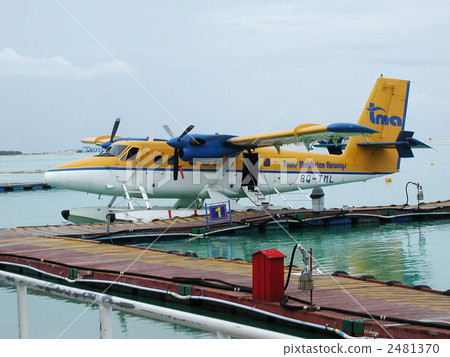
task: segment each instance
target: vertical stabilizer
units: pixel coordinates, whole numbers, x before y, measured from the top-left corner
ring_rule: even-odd
[[[369,136],[370,143],[385,142],[395,142],[404,128],[407,108],[410,82],[406,80],[395,79],[380,77],[376,82],[359,119],[358,124],[366,126],[378,131],[379,132]],[[344,154],[352,163],[354,171],[369,171],[383,173],[392,173],[398,171],[400,159],[397,150],[393,150],[382,146],[359,146],[358,143],[366,143],[365,139],[361,137],[354,137],[350,139]]]

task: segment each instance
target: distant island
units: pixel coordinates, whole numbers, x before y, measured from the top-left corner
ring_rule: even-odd
[[[23,153],[19,151],[1,151],[0,149],[0,155],[22,155]]]

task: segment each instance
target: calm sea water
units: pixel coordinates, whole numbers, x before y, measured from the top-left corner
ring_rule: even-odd
[[[353,275],[370,274],[381,280],[398,280],[410,285],[425,284],[440,290],[450,289],[450,259],[450,219],[431,222],[376,225],[353,227],[348,226],[294,231],[272,230],[265,233],[249,233],[238,236],[230,236],[174,241],[158,241],[151,246],[160,249],[197,252],[200,257],[220,257],[251,259],[251,254],[257,250],[275,248],[290,256],[292,248],[298,241],[307,249],[312,248],[314,257],[322,271],[331,273],[337,270],[344,270]],[[403,160],[400,173],[393,175],[391,183],[386,183],[383,177],[366,182],[324,188],[325,196],[325,207],[402,204],[406,202],[405,186],[408,181],[420,182],[424,191],[424,201],[450,200],[450,192],[447,183],[450,172],[450,142],[445,142],[431,144],[436,150],[416,150],[414,159]],[[109,202],[108,198],[99,198],[95,195],[56,189],[55,190],[0,193],[0,228],[34,225],[59,224],[64,221],[60,214],[61,210],[74,207],[105,205]],[[55,338],[81,314],[81,318],[64,334],[63,338],[98,338],[98,312],[96,308],[86,309],[86,305],[30,292],[28,297],[30,334],[31,338]],[[115,312],[114,317],[114,337],[119,338],[211,338],[215,335],[182,327]],[[42,181],[43,173],[37,172],[87,155],[31,155],[12,157],[0,157],[0,182],[21,182]],[[18,338],[15,289],[5,285],[0,285],[0,338]],[[310,207],[310,202],[300,194],[286,196],[297,207]],[[411,184],[408,190],[410,204],[417,204],[415,188]],[[282,200],[278,197],[271,197],[273,203],[281,204]],[[302,265],[298,257],[295,264]]]

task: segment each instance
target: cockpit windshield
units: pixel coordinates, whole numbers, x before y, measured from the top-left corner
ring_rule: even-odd
[[[96,156],[103,157],[118,157],[127,147],[127,145],[123,145],[113,144]]]

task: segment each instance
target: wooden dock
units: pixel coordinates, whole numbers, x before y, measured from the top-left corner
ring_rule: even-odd
[[[228,312],[233,319],[242,319],[256,325],[263,323],[267,328],[307,337],[339,337],[332,329],[339,329],[348,335],[381,338],[450,338],[450,292],[441,292],[425,288],[406,286],[393,282],[385,283],[367,277],[362,279],[339,274],[332,276],[327,275],[314,277],[314,304],[321,308],[315,311],[304,310],[310,297],[298,288],[298,277],[292,276],[284,295],[289,298],[282,303],[257,300],[252,298],[252,263],[207,258],[199,259],[193,255],[100,243],[91,239],[109,237],[105,233],[106,225],[101,224],[28,227],[0,230],[0,269],[48,280],[56,281],[87,289],[102,290],[108,288],[107,293],[142,299],[157,299],[190,306],[205,314],[215,311]],[[279,212],[271,212],[270,217],[263,212],[244,212],[232,216],[235,224],[241,226],[265,226],[269,221],[293,221],[299,224],[314,217],[323,221],[334,219],[356,219],[364,209],[368,214],[387,218],[397,217],[396,210],[400,207],[359,208],[359,215],[351,216],[355,212],[327,210],[318,214],[300,210]],[[205,219],[201,217],[158,221],[147,224],[110,224],[110,233],[114,236],[120,236],[186,232],[205,227]],[[422,220],[425,214],[433,214],[432,218],[447,217],[450,207],[448,201],[420,206]],[[401,209],[411,217],[417,218],[417,208]],[[224,230],[226,226],[211,227],[210,232]]]
[[[68,237],[72,238],[91,239],[106,243],[131,244],[150,242],[156,239],[172,239],[181,237],[238,234],[246,230],[263,231],[270,227],[307,228],[342,225],[381,224],[393,222],[400,222],[423,221],[450,218],[450,201],[440,201],[413,206],[402,206],[348,207],[344,209],[333,208],[318,212],[314,212],[310,209],[291,209],[253,210],[232,213],[233,226],[229,222],[211,223],[207,229],[205,216],[198,215],[189,217],[158,220],[146,223],[76,224],[49,226],[21,227],[10,230],[17,232],[27,231],[30,236]]]

